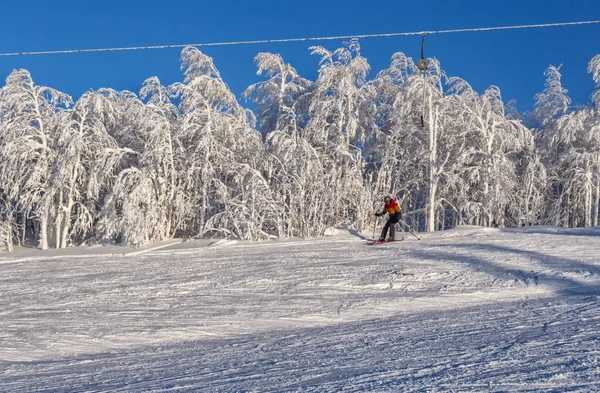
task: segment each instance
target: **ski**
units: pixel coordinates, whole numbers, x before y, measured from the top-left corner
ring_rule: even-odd
[[[368,245],[376,245],[387,244],[397,242],[401,240],[395,240],[393,241],[373,241],[365,243]]]

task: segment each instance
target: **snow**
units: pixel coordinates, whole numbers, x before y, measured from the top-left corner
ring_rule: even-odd
[[[600,389],[600,228],[570,229],[539,227],[503,229],[468,227],[422,235],[421,242],[406,233],[404,241],[380,246],[365,246],[366,234],[338,231],[330,238],[255,242],[251,243],[209,240],[164,242],[137,249],[113,245],[50,250],[17,249],[0,255],[0,392],[261,392],[265,391],[472,392],[592,392]]]

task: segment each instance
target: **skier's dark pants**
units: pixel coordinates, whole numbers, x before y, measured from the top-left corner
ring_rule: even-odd
[[[395,239],[395,228],[396,224],[400,221],[401,217],[401,212],[390,215],[382,231],[381,238],[381,239],[385,240],[388,230],[389,230],[390,235],[390,239]]]

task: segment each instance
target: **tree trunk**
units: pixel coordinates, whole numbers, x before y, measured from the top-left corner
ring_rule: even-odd
[[[48,207],[44,207],[41,213],[42,213],[40,219],[40,228],[39,232],[40,244],[41,249],[44,250],[48,249],[48,221],[49,217]]]
[[[58,193],[55,200],[55,213],[56,215],[54,232],[52,238],[55,248],[59,249],[63,247],[61,240],[62,227],[65,225],[63,222],[64,215],[62,209],[63,190],[61,189]]]
[[[27,224],[28,210],[25,210],[22,214],[22,226],[21,241],[21,245],[25,245],[26,239]]]
[[[584,226],[589,228],[592,224],[592,209],[593,211],[592,205],[593,201],[592,184],[592,172],[588,171],[586,175],[585,198],[585,211]]]
[[[595,189],[595,191],[592,202],[593,202],[593,226],[598,226],[599,207],[600,195],[600,180],[597,175]]]

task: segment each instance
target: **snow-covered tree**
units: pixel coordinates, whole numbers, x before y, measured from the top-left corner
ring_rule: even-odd
[[[115,117],[117,122],[112,133],[122,146],[119,170],[115,173],[112,190],[106,194],[98,226],[98,230],[101,236],[115,239],[122,243],[139,245],[148,242],[164,240],[173,236],[176,230],[183,228],[184,216],[192,214],[186,205],[184,195],[178,192],[179,186],[178,170],[184,167],[183,163],[178,161],[181,156],[181,148],[177,138],[179,119],[177,108],[170,102],[170,92],[156,77],[146,80],[141,92],[141,97],[147,101],[146,105],[132,93],[109,91],[104,92],[116,110]]]
[[[261,53],[255,59],[262,81],[251,85],[242,96],[255,102],[261,136],[253,112],[244,109],[221,77],[212,59],[195,48],[187,47],[181,53],[184,82],[165,87],[156,76],[145,80],[139,96],[131,92],[102,89],[84,94],[73,106],[68,96],[50,88],[35,85],[27,70],[13,71],[0,91],[0,249],[11,249],[15,243],[36,242],[42,248],[67,246],[94,239],[110,239],[126,244],[140,244],[178,236],[212,236],[218,234],[248,240],[279,236],[321,236],[331,227],[365,228],[384,194],[396,195],[410,224],[422,230],[433,231],[463,223],[504,226],[533,225],[539,223],[570,226],[597,226],[600,214],[600,54],[591,60],[588,69],[596,85],[590,105],[573,108],[561,81],[560,67],[551,66],[545,71],[546,88],[536,96],[535,111],[527,118],[502,100],[499,88],[492,86],[480,95],[463,79],[446,77],[437,60],[429,58],[429,68],[424,75],[404,53],[394,54],[390,67],[368,81],[369,66],[356,39],[333,51],[317,46],[309,49],[320,57],[318,80],[308,82],[277,54]]]
[[[470,192],[475,197],[471,216],[472,224],[506,226],[506,216],[511,196],[518,187],[519,181],[516,158],[520,154],[533,149],[533,137],[530,131],[518,120],[509,119],[505,111],[505,106],[501,97],[499,88],[493,86],[486,90],[484,94],[480,96],[464,81],[459,89],[465,110],[464,114],[467,126],[467,139],[470,143],[468,151],[469,182],[472,186]]]
[[[313,143],[330,143],[338,145],[347,150],[362,145],[369,136],[370,129],[370,102],[374,92],[371,85],[367,83],[366,78],[370,69],[367,59],[360,55],[360,46],[357,40],[352,40],[344,47],[332,52],[320,46],[310,48],[312,53],[321,57],[319,73],[311,99],[309,111],[310,121],[306,131],[309,138]]]
[[[509,203],[506,208],[506,213],[509,219],[506,226],[514,226],[537,225],[545,222],[544,218],[544,214],[547,210],[548,177],[546,168],[541,159],[541,155],[534,150],[534,146],[528,143],[523,149],[512,154],[512,159],[514,163],[517,178],[515,190],[508,194]]]
[[[592,100],[596,107],[596,109],[600,110],[600,54],[594,57],[590,62],[588,68],[588,72],[592,74],[593,79],[596,84],[596,88],[592,96]]]
[[[549,208],[546,214],[548,222],[554,225],[575,226],[589,226],[598,224],[600,191],[600,120],[598,114],[597,104],[598,90],[592,94],[592,102],[597,106],[581,107],[566,111],[563,104],[550,121],[546,123],[543,131],[537,134],[538,144],[544,157],[544,161],[549,172],[550,190],[548,197],[548,204]],[[597,85],[600,86],[600,56],[596,56],[590,63],[588,69]],[[562,102],[571,102],[566,98],[562,98]]]
[[[56,144],[59,114],[63,108],[72,104],[69,96],[48,87],[35,85],[29,72],[25,70],[14,70],[6,80],[6,84],[0,91],[0,139],[2,143],[0,153],[0,187],[4,189],[10,204],[14,204],[20,215],[23,231],[27,226],[27,222],[31,217],[36,225],[36,236],[42,249],[49,248],[49,226],[55,214],[52,210],[56,189],[52,183],[51,169],[57,158]]]
[[[550,155],[549,164],[552,169],[556,206],[554,224],[561,224],[567,226],[589,226],[597,224],[598,202],[598,173],[600,161],[600,126],[594,122],[592,108],[585,108],[564,115],[558,121],[555,131],[550,134],[545,147]]]
[[[162,239],[172,237],[178,229],[182,229],[190,205],[179,191],[180,187],[179,173],[183,169],[182,152],[183,151],[178,139],[180,120],[177,107],[170,100],[171,95],[167,87],[162,85],[158,78],[154,77],[144,81],[144,86],[140,94],[141,98],[147,101],[141,120],[141,133],[140,137],[144,142],[145,149],[140,158],[139,163],[145,170],[152,181],[154,201],[155,219],[153,224],[158,230],[158,238]]]
[[[568,91],[562,86],[560,70],[561,66],[557,67],[552,65],[545,71],[546,83],[546,88],[540,93],[535,96],[535,109],[532,114],[532,118],[537,128],[542,129],[547,127],[561,116],[567,113],[571,104],[571,100],[568,95]]]
[[[267,75],[267,80],[253,85],[247,88],[243,95],[246,98],[252,98],[258,109],[258,119],[261,130],[265,134],[275,131],[289,131],[289,127],[295,127],[298,120],[294,107],[296,100],[310,88],[311,82],[299,76],[296,70],[289,64],[285,63],[280,55],[269,53],[259,53],[255,59],[258,68],[257,75]]]
[[[377,135],[377,141],[370,150],[370,161],[380,162],[371,170],[375,170],[375,187],[380,194],[390,193],[399,196],[405,210],[409,210],[413,216],[413,221],[420,222],[419,215],[424,218],[426,230],[433,231],[445,222],[445,208],[457,210],[445,193],[454,191],[454,177],[448,172],[449,162],[456,159],[461,141],[460,127],[456,127],[455,115],[456,105],[444,92],[445,75],[436,59],[429,59],[430,68],[425,76],[419,71],[412,60],[400,52],[392,57],[392,64],[390,68],[380,73],[375,83],[379,92],[379,110],[377,116],[381,131]],[[444,185],[444,193],[440,193],[440,185]]]
[[[91,177],[93,195],[97,196],[99,209],[93,220],[95,236],[100,239],[109,239],[116,240],[124,244],[139,244],[148,240],[144,236],[148,229],[140,224],[144,222],[145,217],[142,207],[135,203],[138,193],[130,193],[123,192],[125,174],[132,169],[137,169],[139,161],[139,156],[145,147],[139,139],[140,120],[144,118],[143,105],[134,93],[126,91],[119,92],[112,89],[101,89],[90,98],[90,107],[89,118],[98,121],[100,125],[96,131],[108,144],[102,149],[102,153],[89,162],[94,174]],[[138,238],[131,233],[141,234]]]
[[[272,195],[277,207],[273,213],[276,218],[274,223],[275,231],[279,237],[301,236],[305,237],[323,235],[327,226],[322,219],[325,208],[324,202],[330,198],[323,189],[323,178],[327,176],[321,163],[321,157],[303,135],[303,119],[307,103],[310,99],[312,83],[300,77],[292,66],[284,63],[280,56],[261,52],[256,59],[259,75],[265,74],[269,80],[250,86],[244,94],[247,98],[252,98],[257,106],[260,127],[266,138],[264,163],[262,167]]]
[[[267,236],[264,225],[273,220],[271,216],[275,207],[270,197],[265,180],[258,169],[262,159],[262,146],[260,134],[254,129],[254,116],[240,105],[223,80],[210,57],[191,47],[182,50],[182,66],[185,70],[185,83],[175,84],[171,89],[181,100],[179,107],[182,117],[180,139],[187,165],[181,174],[184,193],[196,215],[187,222],[200,235],[215,233],[232,234],[243,239],[254,239]]]
[[[12,207],[3,194],[0,188],[0,251],[13,251],[13,234],[14,230],[13,225],[14,215]]]
[[[362,150],[365,143],[370,138],[374,128],[371,99],[374,95],[374,88],[365,81],[370,68],[366,59],[360,55],[360,46],[356,40],[352,40],[344,47],[331,52],[322,47],[311,47],[312,53],[321,56],[319,76],[311,93],[308,111],[308,123],[302,131],[302,135],[318,153],[323,170],[328,174],[323,180],[327,197],[323,218],[328,226],[338,226],[344,224],[363,226],[371,211],[370,198],[363,185],[364,160]]]
[[[56,144],[57,156],[52,168],[52,192],[55,196],[54,201],[55,216],[54,221],[54,231],[55,247],[60,248],[70,245],[76,239],[83,240],[92,235],[98,214],[97,206],[101,205],[101,198],[105,195],[112,185],[115,168],[126,151],[120,148],[116,140],[109,133],[119,115],[116,107],[105,89],[98,92],[87,92],[78,100],[72,109],[61,116]]]

